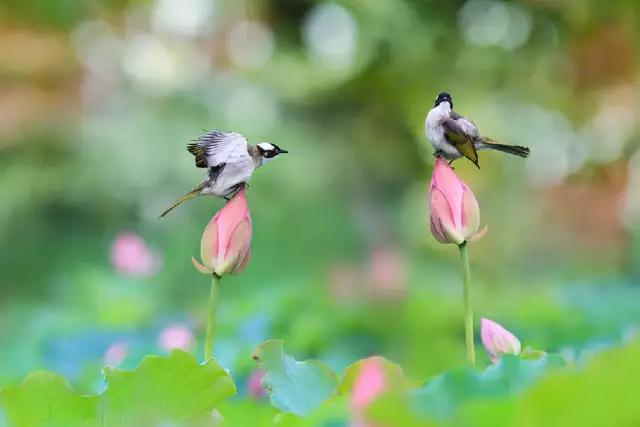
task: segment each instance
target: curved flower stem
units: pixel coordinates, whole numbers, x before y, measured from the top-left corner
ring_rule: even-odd
[[[208,316],[207,320],[204,353],[204,362],[206,362],[212,357],[213,341],[215,325],[216,308],[219,290],[219,285],[221,277],[214,273],[213,272],[209,299]]]
[[[466,345],[467,361],[474,366],[475,363],[474,333],[473,320],[473,313],[471,299],[471,275],[467,245],[466,241],[459,245],[459,247],[463,272],[463,294],[465,318],[465,335]]]

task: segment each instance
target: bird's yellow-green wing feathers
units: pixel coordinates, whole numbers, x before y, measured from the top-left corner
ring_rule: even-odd
[[[452,144],[462,155],[470,160],[479,168],[478,157],[476,149],[473,142],[473,137],[467,134],[456,124],[454,120],[445,120],[443,123],[444,135],[448,142]]]
[[[188,144],[187,148],[190,153],[195,156],[195,161],[196,167],[201,168],[207,168],[207,156],[205,148],[195,143],[191,143],[193,144]]]

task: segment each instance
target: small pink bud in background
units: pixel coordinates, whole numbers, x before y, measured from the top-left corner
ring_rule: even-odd
[[[179,324],[172,324],[167,327],[161,332],[158,340],[158,344],[160,348],[167,352],[175,349],[179,349],[187,351],[193,346],[195,341],[193,334],[190,329],[183,325]]]
[[[336,264],[332,266],[331,265],[328,277],[328,289],[331,296],[338,301],[346,301],[357,300],[360,295],[360,286],[361,280],[359,272],[354,266],[346,264]]]
[[[192,257],[193,263],[198,270],[207,274],[214,273],[219,276],[223,276],[227,274],[236,274],[242,272],[246,267],[250,258],[250,249],[252,233],[252,223],[246,197],[246,191],[242,189],[236,193],[232,199],[226,203],[224,207],[218,211],[205,228],[201,240],[201,263]]]
[[[256,399],[260,399],[266,396],[266,391],[262,384],[262,380],[266,374],[265,370],[257,369],[252,372],[247,381],[247,387],[248,393],[252,398]]]
[[[128,353],[128,347],[127,343],[120,341],[111,344],[107,349],[104,354],[103,359],[104,364],[109,366],[116,367],[121,364],[126,357]]]
[[[354,416],[354,426],[359,427],[371,427],[374,425],[367,422],[365,418],[365,412],[367,408],[374,400],[386,390],[387,386],[387,382],[383,366],[378,357],[374,356],[364,360],[354,384],[351,396],[351,404]]]
[[[405,294],[407,285],[407,278],[404,260],[399,252],[390,247],[379,247],[374,250],[370,257],[367,271],[368,281],[372,296],[382,299],[391,299],[398,298]]]
[[[474,194],[464,182],[455,173],[446,161],[437,157],[430,186],[430,229],[435,239],[442,243],[453,243],[460,245],[468,240],[477,240],[486,233],[486,227],[479,232],[480,220],[480,213],[479,206]]]
[[[491,359],[494,363],[504,354],[510,354],[519,355],[521,351],[521,344],[518,338],[499,324],[488,319],[482,318],[481,321],[481,339]]]
[[[144,240],[136,234],[129,232],[123,232],[118,235],[114,241],[111,248],[111,262],[115,270],[121,275],[133,277],[149,277],[158,271],[160,265],[158,256],[150,250]]]
[[[363,408],[367,406],[379,395],[385,390],[385,380],[382,366],[376,358],[372,357],[364,361],[354,385],[352,395],[352,403],[354,408]]]

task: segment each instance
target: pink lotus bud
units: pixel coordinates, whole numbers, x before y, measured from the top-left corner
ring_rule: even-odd
[[[404,258],[400,252],[391,247],[378,247],[372,253],[369,259],[367,272],[369,289],[369,294],[376,298],[387,300],[393,300],[401,297],[406,293],[407,283],[407,278]]]
[[[150,250],[144,240],[136,234],[129,232],[123,232],[118,235],[114,241],[111,248],[111,262],[115,270],[121,275],[135,277],[148,277],[154,274],[159,268],[159,260],[157,255]]]
[[[266,375],[266,371],[260,369],[256,369],[250,375],[247,382],[247,386],[248,394],[255,399],[260,399],[266,396],[266,391],[262,385],[262,381],[265,375]]]
[[[491,359],[494,363],[504,354],[510,354],[519,355],[521,351],[521,343],[517,337],[497,323],[483,317],[481,320],[481,335],[482,341]]]
[[[442,243],[454,243],[459,245],[468,240],[477,240],[486,233],[486,227],[479,232],[480,214],[478,203],[474,195],[467,185],[456,174],[445,160],[437,157],[433,173],[430,188],[430,228],[435,239]]]
[[[354,384],[351,397],[353,410],[357,416],[362,414],[367,406],[377,397],[384,392],[387,387],[384,370],[380,360],[376,357],[372,357],[363,361],[359,372]]]
[[[242,272],[247,265],[250,258],[250,248],[252,232],[252,223],[247,203],[246,193],[244,189],[237,192],[234,196],[223,208],[219,210],[206,227],[201,237],[201,255],[202,265],[192,257],[192,261],[197,269],[203,273],[210,274],[214,273],[219,276],[223,276],[227,274],[236,274]]]
[[[159,347],[166,351],[170,351],[173,349],[189,350],[194,345],[195,341],[193,334],[190,329],[183,325],[179,324],[172,324],[165,328],[160,334],[158,341]]]
[[[354,266],[346,264],[336,264],[332,266],[331,265],[328,277],[328,289],[331,296],[338,301],[352,301],[360,299],[360,288],[361,280],[359,272]]]
[[[118,367],[126,357],[128,353],[128,346],[126,342],[118,341],[111,344],[107,349],[103,357],[104,364],[114,367]]]

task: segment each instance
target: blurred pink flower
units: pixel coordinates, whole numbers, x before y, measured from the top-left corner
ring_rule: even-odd
[[[387,385],[383,366],[378,357],[374,356],[364,360],[354,384],[351,396],[351,405],[353,410],[355,421],[355,426],[362,427],[369,427],[374,426],[365,420],[365,412],[367,407],[380,395],[386,390]]]
[[[179,349],[187,351],[194,345],[195,341],[193,334],[190,329],[183,325],[179,324],[171,324],[161,331],[158,341],[159,347],[165,351],[170,351],[173,349]]]
[[[146,243],[139,235],[129,232],[122,232],[117,236],[112,245],[111,250],[111,262],[115,270],[121,275],[133,277],[149,277],[158,271],[160,264],[158,256],[150,250]]]
[[[407,279],[404,260],[399,252],[390,247],[379,247],[374,250],[370,257],[367,271],[368,279],[367,283],[371,286],[371,294],[375,297],[386,299],[391,299],[400,297],[405,293],[407,284]]]
[[[246,193],[243,188],[221,209],[216,214],[207,225],[202,235],[201,242],[201,264],[192,256],[192,261],[196,268],[203,273],[208,274],[214,273],[219,276],[223,276],[227,274],[236,274],[242,272],[246,267],[250,258],[250,249],[252,233],[252,223],[246,197]]]
[[[128,346],[126,342],[118,341],[111,344],[107,349],[104,354],[103,359],[104,364],[109,366],[116,367],[125,359],[128,353]]]
[[[256,399],[260,399],[266,396],[266,391],[262,385],[262,381],[266,373],[265,371],[260,369],[255,369],[251,374],[248,379],[247,384],[248,394],[252,397]]]
[[[329,292],[334,299],[339,301],[352,300],[358,299],[360,295],[360,290],[361,278],[359,272],[351,265],[336,264],[330,267],[328,280]]]
[[[442,243],[453,243],[460,245],[468,240],[476,240],[482,237],[486,232],[486,227],[479,232],[480,220],[480,212],[478,203],[473,193],[465,183],[455,173],[446,161],[437,157],[430,186],[430,229],[435,239]]]
[[[491,359],[494,363],[504,354],[510,354],[519,355],[521,351],[521,344],[518,338],[499,324],[488,319],[482,318],[481,321],[481,339]]]

